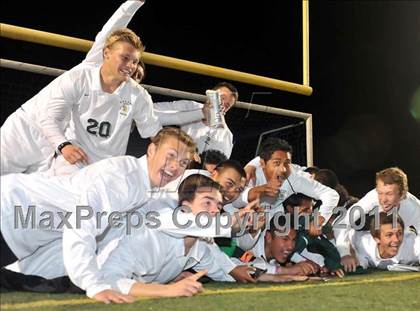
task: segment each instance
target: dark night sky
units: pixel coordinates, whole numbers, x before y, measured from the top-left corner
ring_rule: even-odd
[[[316,165],[336,171],[341,181],[354,195],[361,196],[374,186],[374,172],[396,164],[408,173],[410,192],[420,197],[420,172],[418,162],[420,158],[420,120],[416,121],[409,111],[415,92],[420,92],[420,1],[333,1],[317,0],[310,3],[311,86],[315,89],[312,96],[307,97],[240,83],[233,83],[239,88],[241,100],[249,101],[253,92],[273,92],[255,97],[254,103],[313,113],[314,119],[314,156]],[[185,2],[148,0],[136,15],[129,27],[138,33],[150,52],[301,83],[301,1],[256,1],[241,7],[238,1]],[[92,40],[96,33],[122,1],[24,1],[3,1],[1,3],[1,22]],[[60,68],[69,69],[83,59],[82,53],[2,39],[2,57]],[[216,83],[217,79],[149,66],[145,83],[200,93]],[[262,132],[257,122],[244,119],[244,114],[234,110],[228,120],[234,123],[240,121],[241,127],[231,127],[234,136],[239,137],[249,131]],[[1,123],[18,106],[2,99]],[[241,154],[239,138],[233,155],[246,163],[250,155]],[[4,80],[8,72],[3,71],[0,79]]]

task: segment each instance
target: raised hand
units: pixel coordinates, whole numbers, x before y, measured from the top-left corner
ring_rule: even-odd
[[[341,258],[341,263],[344,267],[344,271],[347,272],[355,272],[357,267],[359,263],[356,257],[351,255],[346,255]]]
[[[187,297],[195,295],[203,291],[203,286],[198,280],[203,276],[207,274],[208,270],[202,270],[175,283],[166,286],[168,287],[165,296],[170,297],[174,297],[187,296]]]

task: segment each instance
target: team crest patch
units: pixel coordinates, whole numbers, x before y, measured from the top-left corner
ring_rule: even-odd
[[[119,114],[120,113],[122,115],[127,116],[131,108],[131,102],[127,100],[124,99],[120,100],[121,107],[120,110]]]

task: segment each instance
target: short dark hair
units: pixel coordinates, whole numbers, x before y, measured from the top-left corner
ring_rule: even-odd
[[[287,206],[295,207],[298,206],[305,200],[312,200],[314,199],[301,193],[296,193],[291,195],[285,200],[284,200],[283,205],[286,209]]]
[[[197,190],[201,188],[212,188],[216,189],[220,191],[221,187],[219,184],[208,177],[200,174],[192,174],[183,180],[178,189],[178,197],[179,195],[178,203],[181,205],[183,201],[191,202],[194,200]]]
[[[288,152],[292,153],[292,148],[290,144],[286,141],[282,139],[274,137],[269,137],[264,140],[259,149],[259,157],[265,161],[268,161],[271,157],[273,153],[280,150],[281,151]]]
[[[203,167],[205,163],[206,164],[212,164],[216,165],[223,161],[227,160],[227,156],[222,152],[218,150],[212,149],[211,149],[203,151],[200,155],[200,159],[202,160]]]
[[[304,171],[312,175],[313,174],[315,174],[320,171],[320,168],[316,166],[312,166],[310,167],[306,167],[308,168],[304,169]]]
[[[285,229],[297,230],[293,227],[294,221],[294,219],[293,214],[287,214],[287,215],[282,212],[277,212],[279,213],[274,214],[270,220],[268,231],[271,235],[273,238],[276,234],[276,231],[279,231],[280,228],[285,227]]]
[[[393,213],[388,214],[387,212],[381,212],[379,215],[379,226],[376,225],[378,225],[375,220],[375,217],[372,217],[372,219],[370,223],[370,232],[373,237],[379,238],[380,236],[380,228],[381,226],[386,224],[390,224],[394,225],[394,217]],[[403,231],[404,231],[404,223],[402,219],[398,214],[396,218],[397,223],[401,226]]]
[[[225,87],[229,89],[232,93],[237,101],[239,97],[239,94],[237,89],[234,85],[228,82],[218,82],[213,88],[213,90],[217,90],[223,87]]]
[[[339,185],[339,181],[337,176],[335,172],[329,169],[320,169],[315,175],[314,179],[322,184],[331,188],[334,189]]]
[[[246,173],[242,165],[238,161],[234,160],[228,159],[218,164],[215,169],[216,170],[220,173],[221,172],[225,169],[229,168],[233,169],[239,173],[241,177],[247,178],[246,177]]]

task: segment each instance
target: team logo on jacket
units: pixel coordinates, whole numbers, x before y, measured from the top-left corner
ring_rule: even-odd
[[[120,105],[121,105],[119,113],[122,115],[127,116],[130,110],[132,105],[130,101],[129,100],[121,99],[120,101]]]

